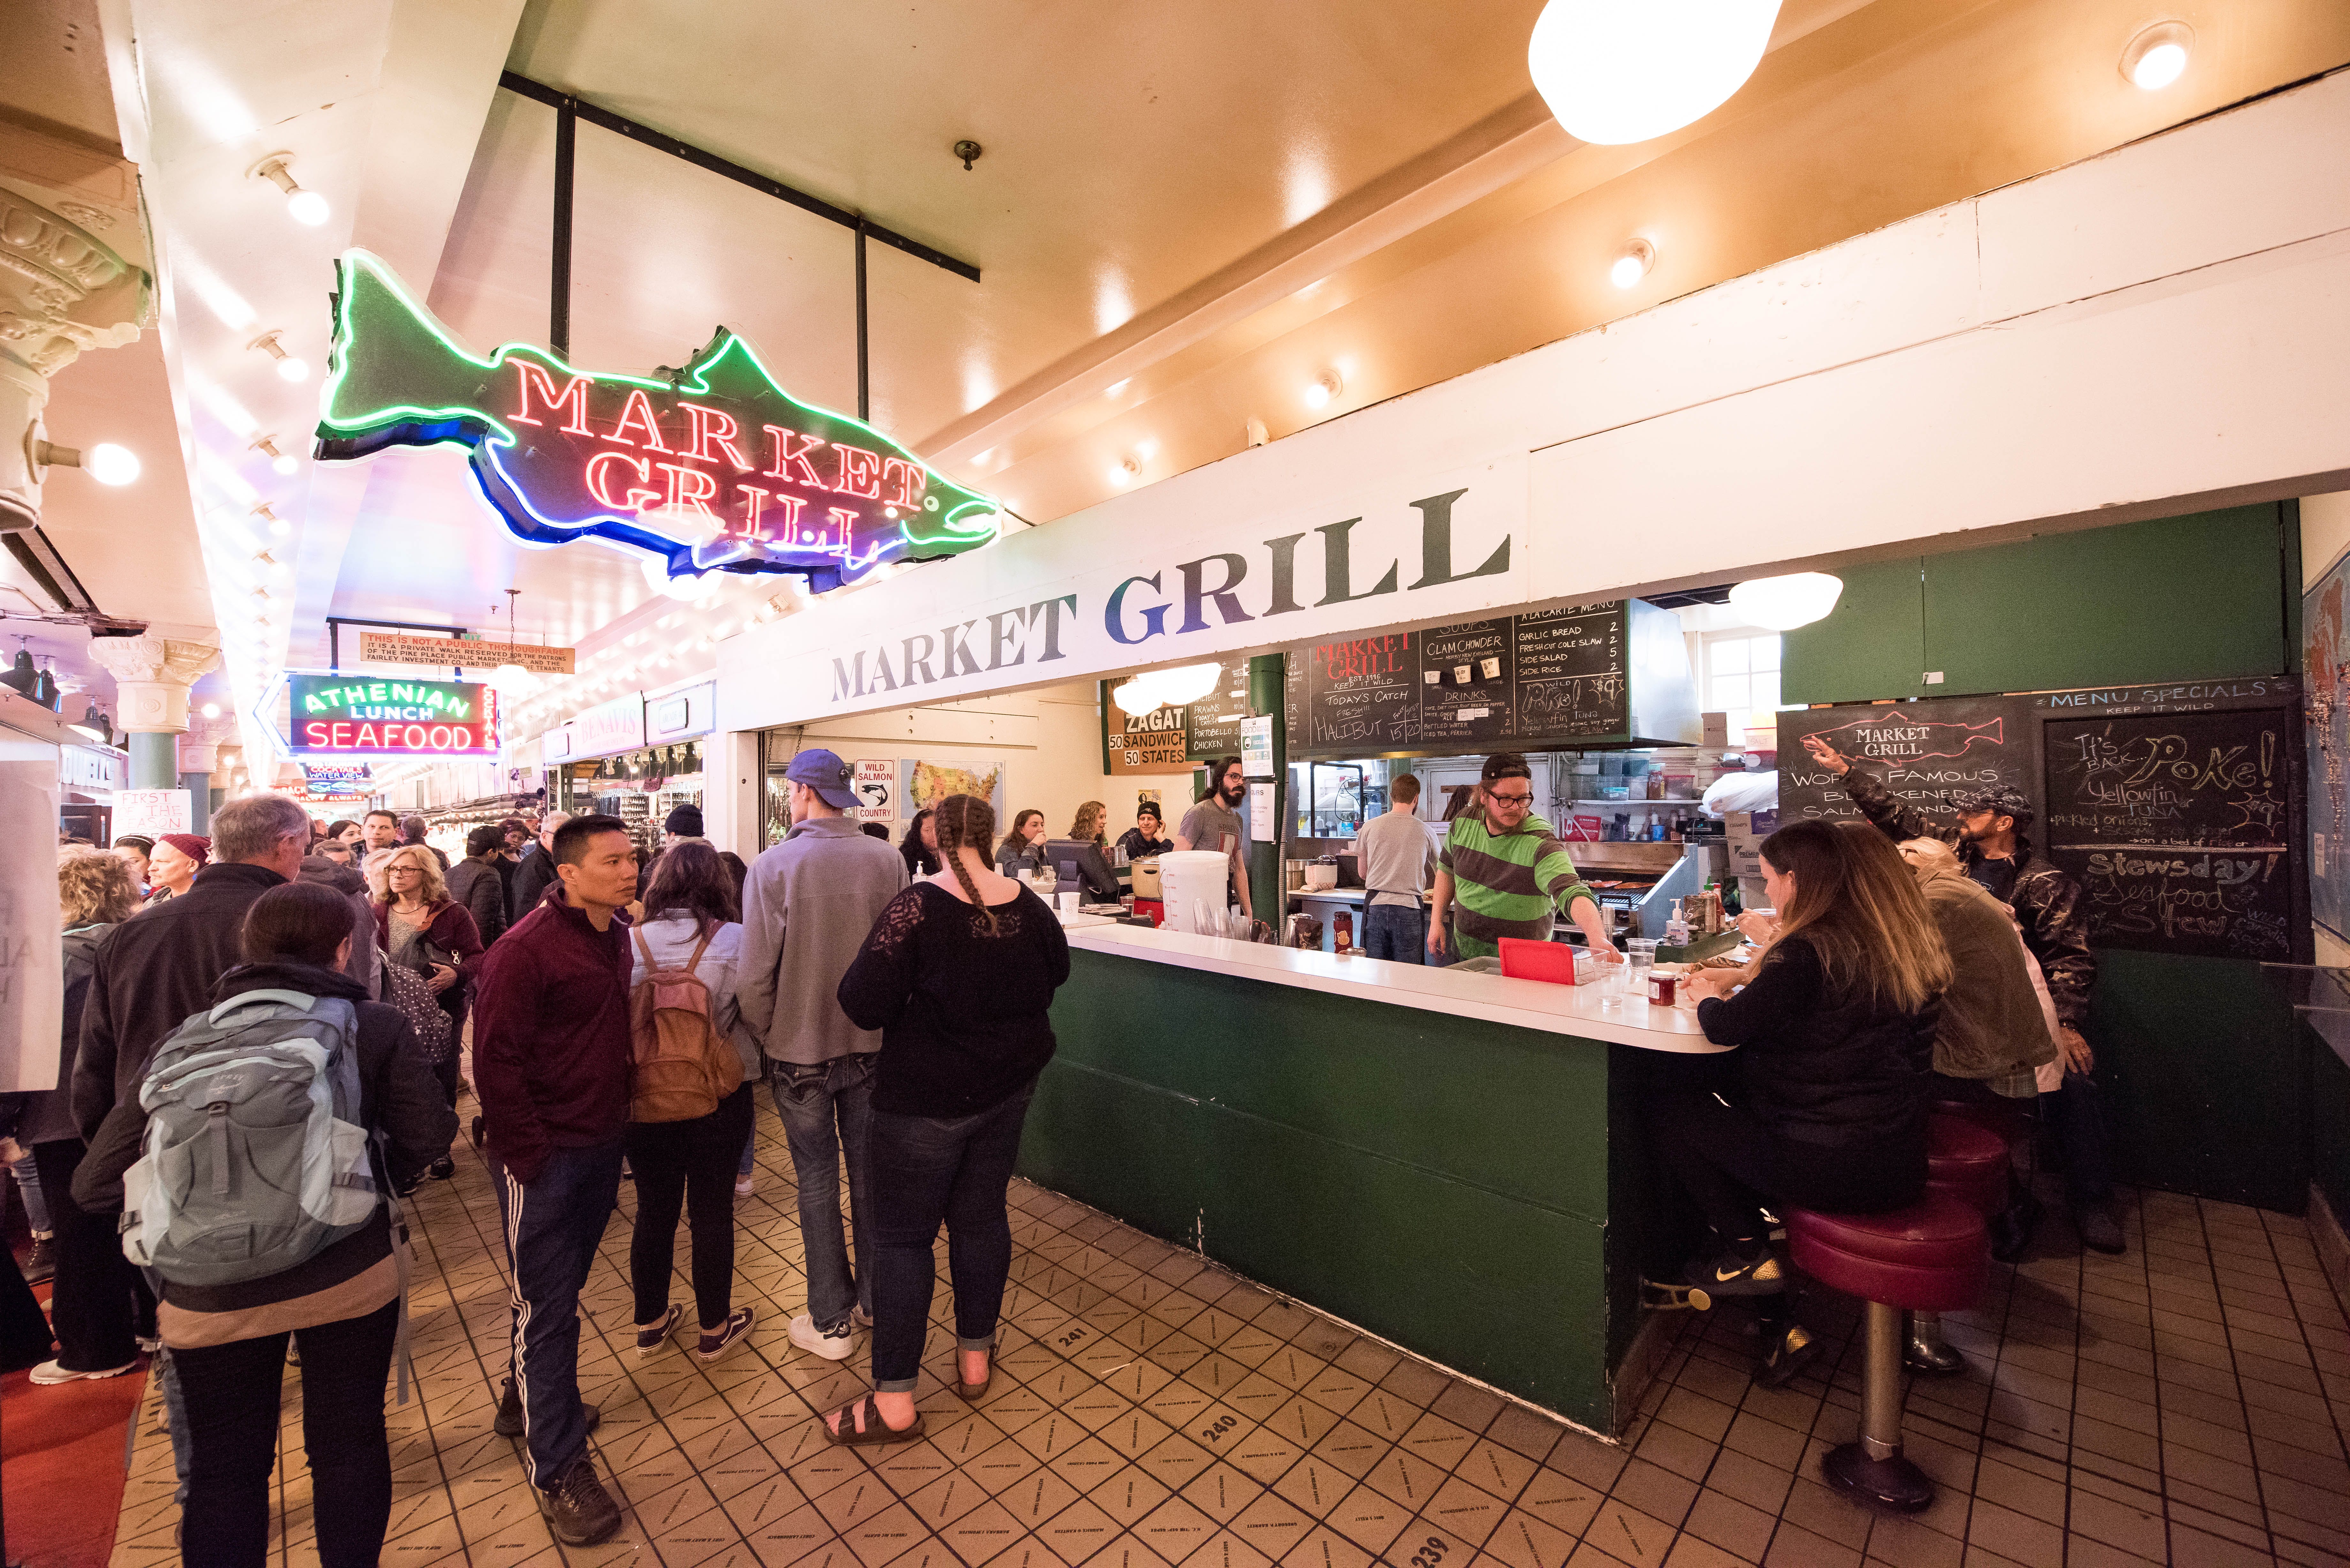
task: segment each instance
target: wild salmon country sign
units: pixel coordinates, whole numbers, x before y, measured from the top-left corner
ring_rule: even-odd
[[[928,560],[968,551],[996,538],[1001,523],[995,503],[947,479],[866,423],[789,398],[743,339],[723,327],[681,369],[642,377],[577,370],[536,347],[509,343],[484,358],[465,350],[375,255],[354,249],[340,257],[330,367],[317,437],[321,460],[359,460],[392,446],[462,445],[486,501],[524,543],[546,546],[585,537],[659,558],[671,578],[713,572],[802,574],[819,593],[890,562]]]

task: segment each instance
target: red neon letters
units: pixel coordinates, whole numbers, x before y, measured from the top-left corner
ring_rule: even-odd
[[[459,753],[481,751],[484,744],[473,726],[463,725],[311,720],[303,724],[303,745],[310,750],[376,753]]]

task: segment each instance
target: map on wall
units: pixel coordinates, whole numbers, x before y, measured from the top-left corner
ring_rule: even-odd
[[[1003,763],[963,760],[950,763],[902,758],[899,760],[900,808],[909,816],[924,808],[932,808],[952,794],[966,794],[989,802],[1001,826],[1005,826],[1005,805],[1002,792],[1003,767]]]
[[[2310,848],[2310,900],[2313,920],[2340,940],[2350,940],[2350,786],[2345,773],[2350,766],[2350,628],[2345,628],[2345,597],[2350,597],[2350,557],[2336,563],[2304,597],[2303,608],[2305,747]]]

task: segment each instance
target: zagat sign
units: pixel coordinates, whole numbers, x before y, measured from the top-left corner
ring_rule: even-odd
[[[329,674],[295,673],[286,677],[290,708],[290,749],[296,756],[495,757],[499,752],[494,689],[480,684],[426,680],[363,679]]]
[[[464,349],[374,255],[354,249],[339,258],[331,359],[316,451],[322,460],[359,460],[393,446],[463,445],[484,499],[521,541],[545,546],[587,537],[655,559],[671,579],[712,572],[801,574],[822,593],[882,565],[953,556],[994,540],[1001,524],[995,503],[947,479],[868,425],[789,398],[743,337],[723,327],[681,369],[642,377],[577,370],[538,348],[509,343],[483,358]]]

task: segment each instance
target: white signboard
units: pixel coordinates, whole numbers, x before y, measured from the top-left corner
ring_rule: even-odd
[[[0,834],[0,1092],[55,1089],[63,1080],[60,1044],[62,994],[56,837],[46,829]],[[59,808],[56,747],[8,742],[0,757],[0,820],[20,825],[55,824]]]
[[[1275,815],[1275,784],[1268,783],[1256,783],[1248,784],[1249,837],[1253,843],[1277,843],[1279,839]]]
[[[182,789],[126,790],[115,792],[113,831],[115,836],[138,836],[154,838],[168,833],[189,834],[192,830],[192,813],[190,790]]]
[[[858,759],[853,763],[852,790],[858,801],[853,814],[860,822],[891,822],[897,819],[898,759]]]
[[[1270,715],[1242,719],[1241,723],[1241,754],[1243,777],[1247,779],[1270,779],[1274,777],[1272,729],[1274,721]]]

